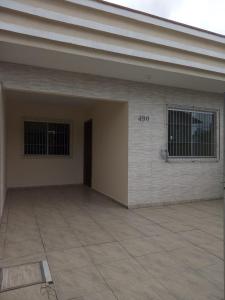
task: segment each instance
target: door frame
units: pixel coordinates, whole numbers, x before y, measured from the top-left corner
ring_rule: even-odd
[[[84,122],[84,138],[83,157],[83,184],[90,187],[92,186],[92,135],[93,121],[94,120],[90,119]]]

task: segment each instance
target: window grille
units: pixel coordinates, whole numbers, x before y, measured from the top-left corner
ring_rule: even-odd
[[[176,157],[180,158],[191,157],[200,157],[204,158],[211,157],[216,157],[216,112],[204,111],[198,110],[178,109],[168,108],[168,153],[169,157]]]
[[[70,124],[60,123],[37,122],[25,121],[24,124],[24,155],[61,155],[63,156],[70,155]]]

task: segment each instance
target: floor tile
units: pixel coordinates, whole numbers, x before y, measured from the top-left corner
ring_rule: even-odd
[[[89,228],[85,226],[81,226],[83,227],[78,229],[78,228],[73,230],[77,238],[80,242],[83,246],[92,245],[104,243],[115,241],[115,240],[111,234],[104,230],[99,227],[100,226],[95,225],[95,226]]]
[[[223,261],[224,259],[224,242],[220,240],[219,240],[215,243],[213,243],[201,245],[199,247],[205,250],[211,254],[217,256],[217,257],[222,259]]]
[[[201,245],[213,243],[217,243],[219,241],[215,237],[208,233],[204,232],[200,230],[191,230],[193,231],[182,232],[180,235],[187,240],[192,243],[196,245]]]
[[[219,300],[223,299],[223,290],[218,288],[218,287],[207,280],[194,271],[188,269],[181,273],[175,273],[163,280],[163,284],[168,290],[171,293],[177,298],[175,299],[190,300],[194,299],[203,300]]]
[[[167,277],[171,277],[174,274],[184,272],[187,268],[187,266],[183,261],[179,260],[172,256],[170,254],[168,251],[163,251],[159,253],[154,253],[139,257],[137,257],[137,261],[141,264],[143,268],[151,274],[151,275],[161,279],[166,279]]]
[[[13,290],[6,292],[0,294],[0,299],[3,300],[51,300],[57,300],[53,287],[52,288],[52,289],[48,291],[42,287],[44,286],[42,285],[34,285],[32,286],[19,289]],[[52,296],[47,296],[50,295]]]
[[[198,269],[214,264],[222,262],[222,260],[200,248],[193,246],[194,247],[190,247],[179,249],[174,250],[170,252],[170,255],[172,255],[176,261],[180,261],[184,263],[189,267],[194,269]]]
[[[125,284],[131,284],[139,282],[147,281],[149,277],[149,275],[144,269],[137,261],[132,258],[120,261],[116,261],[106,264],[98,265],[97,267],[101,274],[105,279],[108,282],[112,281],[117,283],[120,284],[124,283]]]
[[[97,293],[93,293],[86,295],[82,297],[71,299],[72,300],[114,300],[118,299],[113,293],[111,290],[104,290],[104,291]]]
[[[61,227],[59,228],[54,230],[48,231],[42,231],[41,235],[43,240],[46,251],[50,251],[62,249],[68,249],[78,247],[82,246],[81,245],[80,241],[78,239],[69,227]]]
[[[98,266],[98,268],[108,284],[119,299],[123,299],[125,300],[132,299],[137,300],[141,299],[145,300],[152,299],[159,300],[164,298],[162,297],[167,297],[164,299],[172,300],[176,300],[171,294],[170,296],[168,292],[158,281],[158,280],[145,271],[135,260],[129,259],[131,260],[127,260]]]
[[[170,232],[172,233],[156,235],[152,236],[152,243],[156,243],[158,245],[162,247],[162,249],[169,251],[172,250],[187,247],[191,244],[180,236],[181,235],[177,234]]]
[[[5,237],[7,242],[20,242],[25,241],[31,239],[40,239],[40,234],[38,230],[38,228],[32,228],[26,227],[22,229],[22,228],[16,226],[11,227],[13,226],[7,228],[6,236]]]
[[[50,252],[47,253],[47,257],[49,262],[49,264],[52,270],[57,271],[65,269],[75,268],[79,268],[91,265],[91,259],[88,254],[86,250],[83,248],[72,248],[74,249],[65,250]]]
[[[143,220],[138,222],[132,223],[130,223],[131,226],[137,230],[143,235],[146,236],[150,236],[163,234],[167,235],[166,234],[170,233],[170,231],[158,224],[151,222],[150,220],[142,219]]]
[[[62,270],[54,274],[56,289],[59,296],[60,300],[66,300],[87,295],[93,293],[100,293],[108,288],[107,287],[104,281],[97,270],[94,266],[87,266],[85,267],[76,269],[72,269]]]
[[[113,284],[113,282],[110,282],[110,284],[113,288],[115,295],[116,293],[117,299],[126,300],[160,300],[162,299],[151,286],[146,283],[135,283],[135,282],[128,286],[124,286],[123,284]],[[165,290],[164,295],[165,299],[171,299],[175,300],[175,298],[170,298],[168,294],[168,291]]]
[[[175,233],[182,232],[184,232],[189,231],[194,229],[194,227],[190,225],[185,224],[181,221],[177,221],[173,220],[173,221],[163,223],[161,226],[168,230],[169,230]]]
[[[113,202],[107,197],[82,186],[72,186],[68,187],[48,187],[17,190],[9,190],[4,213],[4,226],[0,228],[0,267],[36,262],[47,259],[50,267],[57,294],[58,300],[116,300],[165,300],[222,300],[223,293],[223,201],[201,201],[194,203],[156,207],[150,207],[128,210]],[[46,300],[46,295],[40,295],[40,286],[36,286],[0,294],[0,299],[7,300]]]
[[[154,240],[153,242],[151,237],[141,237],[143,238],[132,239],[121,241],[121,243],[126,250],[133,256],[142,256],[150,253],[154,253],[162,251],[163,248],[156,242]]]
[[[217,264],[210,265],[206,267],[202,268],[198,271],[201,275],[201,276],[205,278],[209,281],[213,283],[220,289],[222,289],[224,285],[224,267],[223,263],[215,263]]]
[[[170,217],[162,212],[164,211],[160,209],[151,208],[147,207],[149,208],[144,208],[136,209],[135,212],[145,218],[158,224],[161,224],[166,223],[171,221],[171,217]]]
[[[86,249],[90,256],[94,264],[103,264],[111,262],[118,260],[123,260],[129,258],[128,254],[119,243],[115,242],[111,243],[106,243],[98,245],[94,245],[86,247]]]
[[[105,226],[106,230],[116,239],[114,240],[120,241],[124,240],[138,237],[142,236],[141,232],[132,227],[125,223],[119,223],[111,225]]]
[[[23,256],[34,255],[39,253],[44,252],[44,249],[40,239],[29,239],[31,240],[27,240],[20,242],[8,242],[5,244],[4,253],[4,258],[11,257],[19,257]]]

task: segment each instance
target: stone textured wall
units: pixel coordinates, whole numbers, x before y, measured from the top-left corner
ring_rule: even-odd
[[[129,189],[129,207],[141,206],[145,205],[189,201],[200,199],[214,199],[223,197],[223,187],[222,183],[223,179],[223,95],[212,94],[194,91],[156,86],[141,86],[133,84],[133,91],[130,95],[129,104]],[[212,109],[218,110],[218,149],[219,155],[218,160],[210,159],[186,160],[170,160],[166,163],[161,156],[161,150],[165,149],[167,140],[167,109],[168,105],[182,105],[190,107]],[[150,116],[149,122],[139,122],[137,117],[141,114]]]
[[[0,81],[2,80],[5,88],[41,92],[46,93],[65,94],[72,97],[83,97],[91,99],[122,101],[128,102],[128,172],[128,206],[138,206],[162,203],[188,201],[200,199],[215,199],[223,196],[223,100],[223,94],[208,93],[128,81],[106,78],[95,76],[51,70],[12,64],[2,63],[0,67]],[[165,162],[160,155],[161,149],[165,147],[167,140],[167,132],[166,117],[168,104],[191,106],[202,108],[217,109],[220,116],[220,156],[218,160],[203,160],[193,162],[189,160]],[[138,122],[139,114],[150,115],[150,122]]]

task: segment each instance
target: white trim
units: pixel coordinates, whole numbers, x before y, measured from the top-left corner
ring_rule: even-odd
[[[206,48],[191,46],[183,44],[178,42],[147,35],[135,32],[129,31],[125,29],[105,24],[102,24],[98,22],[83,19],[44,9],[22,4],[14,1],[8,0],[2,0],[0,6],[17,12],[19,11],[33,16],[37,16],[49,20],[57,21],[68,25],[77,26],[94,31],[99,31],[103,33],[107,33],[113,35],[123,37],[127,39],[132,39],[158,45],[172,48],[185,51],[186,52],[195,53],[199,54],[203,56],[207,56],[219,59],[225,59],[225,54],[222,52],[218,52],[206,49]]]
[[[173,58],[170,56],[164,56],[145,51],[135,50],[128,48],[113,45],[109,45],[109,44],[91,40],[69,36],[52,32],[29,28],[24,26],[10,24],[5,22],[0,22],[0,30],[2,30],[31,36],[63,43],[76,45],[77,46],[91,48],[97,50],[128,56],[160,62],[171,64],[180,65],[186,67],[210,71],[212,72],[225,74],[225,68],[211,66],[207,64],[203,64],[196,62],[191,62],[188,60],[179,59],[175,57]]]
[[[156,16],[144,14],[141,12],[135,11],[130,9],[126,9],[126,7],[120,7],[115,5],[111,5],[107,2],[101,2],[90,0],[66,0],[66,2],[83,6],[97,10],[127,18],[135,20],[141,22],[161,27],[186,34],[210,40],[220,43],[225,44],[225,36],[220,35],[215,33],[206,31],[199,28],[195,28],[187,25],[171,21],[166,19],[160,18]]]

